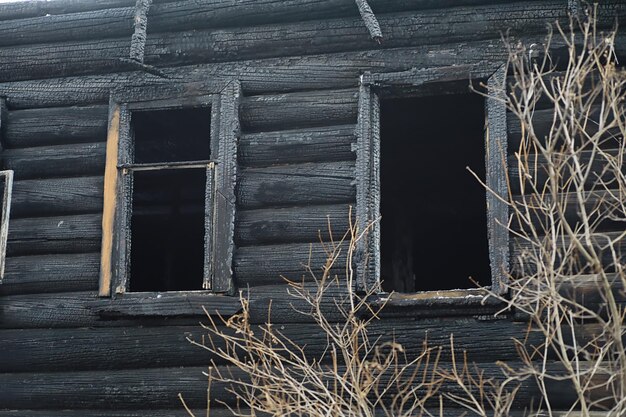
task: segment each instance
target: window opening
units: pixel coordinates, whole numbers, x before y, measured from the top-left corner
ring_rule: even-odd
[[[491,284],[485,190],[467,170],[467,165],[483,179],[485,174],[484,124],[485,120],[484,99],[475,93],[418,98],[385,99],[381,101],[381,275],[384,290],[403,292],[474,288],[469,276],[483,286]]]
[[[210,153],[210,128],[211,110],[207,107],[183,109],[133,112],[131,117],[134,145],[134,163],[127,166],[133,175],[132,198],[130,268],[129,292],[198,290],[203,289],[205,248],[205,196]]]

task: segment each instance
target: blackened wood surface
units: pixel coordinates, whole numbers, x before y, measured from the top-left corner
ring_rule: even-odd
[[[146,368],[178,366],[199,366],[208,364],[211,359],[220,365],[225,363],[207,351],[189,343],[187,337],[201,343],[204,337],[207,343],[209,333],[197,325],[188,326],[128,327],[65,329],[21,329],[0,331],[0,348],[4,354],[0,356],[0,372],[21,372],[27,369],[36,369],[40,371],[91,370]],[[432,320],[417,320],[405,318],[392,321],[375,321],[369,329],[369,334],[373,341],[381,337],[386,341],[393,339],[402,344],[408,354],[419,353],[425,341],[431,346],[444,346],[443,360],[449,360],[449,336],[453,334],[456,348],[467,352],[471,360],[488,360],[495,357],[501,360],[514,360],[517,356],[513,339],[523,340],[526,336],[526,324],[512,323],[506,320],[482,321],[472,318]],[[311,357],[320,357],[327,345],[326,336],[316,324],[309,323],[285,324],[276,327],[281,334],[299,343]],[[536,332],[530,332],[527,343],[538,345],[540,341]],[[220,340],[214,340],[218,347],[223,345]]]
[[[329,91],[315,91],[277,95],[262,95],[243,98],[241,106],[241,120],[242,128],[246,131],[261,131],[278,130],[301,127],[351,123],[356,122],[357,91],[352,89]]]
[[[87,253],[54,255],[42,255],[7,257],[5,278],[0,289],[0,294],[41,293],[50,293],[66,291],[76,291],[93,290],[97,288],[100,252]],[[0,321],[3,317],[0,313]]]
[[[103,0],[96,2],[86,2],[82,0],[64,0],[51,2],[47,0],[34,0],[25,2],[7,3],[0,5],[0,20],[5,20],[27,18],[37,16],[50,17],[47,15],[59,15],[87,11],[130,6],[134,4],[134,0]]]
[[[311,242],[317,239],[329,240],[331,236],[338,240],[348,231],[350,206],[346,203],[337,205],[320,205],[271,209],[243,210],[238,211],[235,232],[236,244],[240,246],[275,243],[302,242]]]
[[[318,278],[322,278],[322,270],[327,261],[330,244],[329,242],[321,243],[317,241],[309,244],[305,243],[276,245],[254,246],[237,248],[234,259],[234,267],[236,280],[239,288],[253,287],[259,285],[284,283],[284,277],[290,280],[297,281],[304,279],[311,281],[313,280],[311,273],[307,271],[308,265]],[[338,274],[343,277],[346,265],[346,258],[347,244],[345,244],[333,267],[333,275]]]
[[[354,259],[357,273],[357,285],[361,290],[371,288],[379,282],[380,278],[380,179],[380,103],[378,95],[373,91],[371,86],[362,84],[359,90],[357,133],[357,154],[356,167],[357,171],[356,214],[357,233],[360,238],[357,243]]]
[[[162,68],[170,80],[139,72],[128,72],[87,76],[12,82],[0,84],[0,94],[5,94],[12,109],[61,106],[108,102],[110,90],[115,87],[140,83],[161,84],[171,83],[171,79],[183,81],[198,80],[205,82],[212,80],[221,84],[234,78],[240,79],[247,95],[294,91],[305,89],[331,89],[357,87],[359,76],[365,68],[378,72],[401,71],[413,68],[473,64],[485,61],[506,61],[506,50],[498,38],[479,41],[472,41],[441,45],[434,44],[408,48],[356,51],[317,55],[272,58],[221,63],[213,63],[174,68]],[[529,43],[540,42],[544,35],[534,35],[525,39]]]
[[[270,206],[314,205],[323,204],[348,203],[354,201],[355,195],[354,179],[355,175],[353,162],[336,162],[334,163],[300,164],[278,166],[263,168],[248,168],[242,169],[238,180],[237,203],[240,208],[258,208]]]
[[[39,7],[33,6],[12,7],[5,5],[0,5],[0,32],[10,35],[0,40],[0,46],[35,43],[43,43],[79,39],[100,39],[128,35],[132,33],[134,10],[134,2],[130,0],[111,0],[83,8],[92,10],[80,11],[79,2],[57,1],[54,3],[66,3],[68,7],[62,8],[59,4],[52,8],[44,2],[37,2]],[[233,2],[228,0],[187,2],[170,0],[170,3],[152,5],[149,13],[150,23],[148,28],[149,34],[167,31],[179,31],[192,29],[215,28],[342,17],[355,15],[354,4],[340,0],[304,0],[285,2],[278,2],[271,0],[252,0]],[[442,1],[424,0],[418,1],[396,0],[369,0],[378,13],[383,13],[440,7],[488,4],[502,2],[501,0],[452,0]],[[55,15],[53,19],[44,15],[50,12]]]
[[[157,34],[147,39],[145,58],[145,64],[160,66],[181,65],[203,62],[220,62],[224,61],[347,51],[371,48],[371,41],[360,17],[258,26],[210,31],[206,30]],[[496,7],[488,6],[467,7],[381,15],[378,22],[386,29],[385,47],[389,48],[494,38],[500,31],[511,30],[511,34],[520,35],[545,30],[545,21],[563,20],[568,16],[561,0],[536,3],[530,11],[525,3],[514,3]],[[128,37],[105,40],[92,40],[30,45],[26,47],[17,46],[0,49],[0,80],[5,81],[130,70],[132,66],[119,60],[128,56]]]
[[[43,217],[13,219],[10,223],[8,241],[7,256],[14,256],[32,254],[76,253],[97,251],[100,249],[101,231],[101,221],[102,217],[100,213],[69,216]]]
[[[497,293],[504,293],[509,271],[509,232],[507,228],[509,217],[508,204],[504,201],[509,197],[507,173],[507,111],[504,103],[506,87],[506,65],[503,64],[488,80],[487,85],[490,92],[498,97],[488,97],[485,102],[486,129],[485,140],[485,164],[486,176],[485,183],[488,190],[486,194],[487,222],[489,245],[489,257],[491,270],[492,290]]]
[[[89,106],[87,107],[62,107],[46,109],[35,109],[16,111],[9,111],[5,135],[6,147],[11,148],[65,144],[71,143],[104,141],[106,139],[108,106]]]
[[[353,147],[355,142],[354,125],[342,125],[336,126],[254,133],[242,135],[239,144],[239,162],[245,166],[266,166],[276,164],[282,164],[312,162],[324,162],[350,160],[355,158]]]
[[[209,248],[212,242],[214,253],[206,253],[206,260],[212,259],[213,266],[211,287],[213,291],[224,293],[232,293],[235,289],[232,266],[234,247],[234,235],[236,206],[237,202],[235,190],[238,172],[237,155],[237,145],[241,131],[240,124],[240,103],[242,96],[241,86],[238,81],[234,81],[222,90],[219,100],[219,124],[217,140],[213,139],[211,145],[212,152],[217,150],[217,163],[215,181],[214,218],[210,218],[205,225],[211,224],[214,228],[208,228],[211,235],[207,237],[205,249]],[[212,193],[213,189],[207,189],[206,193]]]
[[[118,371],[98,371],[2,374],[0,378],[0,401],[6,408],[31,408],[44,407],[52,409],[81,408],[124,409],[179,407],[178,393],[181,392],[190,407],[201,407],[206,405],[206,389],[207,377],[202,374],[207,371],[207,367],[177,367]],[[576,400],[569,383],[546,381],[552,406],[560,408],[570,406]],[[532,398],[540,393],[533,381],[523,381],[514,401],[517,407],[529,404]],[[503,382],[504,376],[499,367],[492,363],[478,363],[477,365],[484,373],[484,379],[493,378],[495,383]],[[214,382],[211,388],[211,395],[232,404],[234,400],[233,396],[228,392],[226,384]],[[463,395],[463,391],[454,383],[446,384],[441,389],[453,394]],[[552,361],[545,365],[554,372],[562,368]],[[244,378],[240,371],[232,370],[233,378]],[[439,405],[439,396],[432,399],[431,405]],[[521,363],[511,362],[509,366],[518,367]],[[418,389],[415,395],[422,395],[423,390]],[[447,399],[443,404],[452,405]]]
[[[76,177],[55,179],[31,180],[16,181],[14,185],[12,203],[12,217],[60,215],[86,213],[94,213],[102,211],[103,193],[103,176],[96,177]]]
[[[0,156],[2,160],[4,169],[14,169],[16,180],[39,178],[100,175],[104,172],[105,150],[106,146],[104,142],[34,147],[27,148],[5,149]]]

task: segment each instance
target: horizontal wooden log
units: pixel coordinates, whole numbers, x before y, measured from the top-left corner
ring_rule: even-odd
[[[609,160],[615,164],[623,163],[620,170],[622,175],[626,172],[626,167],[619,157],[621,150],[615,149],[604,149],[605,154],[601,155],[595,150],[579,150],[575,157],[583,172],[589,170],[589,174],[585,180],[584,185],[587,190],[594,189],[601,190],[613,186],[617,165],[609,167]],[[513,194],[521,194],[522,184],[527,195],[533,189],[532,184],[536,184],[536,190],[544,190],[549,179],[548,166],[546,159],[542,155],[530,154],[522,161],[515,155],[508,155],[508,170],[510,189]],[[568,166],[574,166],[574,158],[568,153],[561,153],[555,152],[551,160],[554,168],[564,167],[559,169],[559,181],[562,192],[574,191],[571,180],[572,174],[566,170]],[[566,189],[565,184],[570,184]]]
[[[44,217],[12,219],[9,226],[7,256],[15,256],[33,254],[73,253],[98,251],[100,248],[102,228],[101,221],[101,213],[70,216]]]
[[[15,182],[13,190],[11,216],[15,218],[30,216],[53,215],[62,215],[86,213],[99,213],[102,209],[103,177],[78,177],[43,180],[24,180]]]
[[[623,228],[618,231],[610,231],[602,233],[596,233],[591,236],[591,240],[593,245],[593,249],[601,262],[609,271],[614,271],[616,263],[622,265],[626,257],[626,239],[623,235]],[[536,244],[532,244],[537,241],[532,239],[532,243],[520,237],[514,237],[510,241],[511,250],[511,262],[512,274],[517,276],[523,273],[532,273],[537,270],[537,262],[543,262],[543,260],[535,258],[542,253],[538,248]],[[559,247],[570,247],[571,238],[561,235],[557,236]],[[561,264],[564,250],[554,254],[554,266],[557,267]],[[540,236],[543,247],[552,247],[551,239],[545,236]],[[588,263],[579,255],[579,268],[584,267]],[[580,273],[572,263],[569,273]],[[574,254],[568,252],[568,262],[573,261]],[[609,240],[613,242],[612,249],[607,246]],[[610,250],[615,250],[615,259],[614,257]]]
[[[199,81],[215,80],[217,86],[233,78],[240,79],[244,90],[248,95],[295,91],[304,89],[336,89],[357,87],[362,71],[379,72],[403,71],[411,68],[434,67],[456,65],[477,65],[481,63],[506,62],[507,53],[500,39],[480,40],[441,45],[429,45],[405,48],[343,52],[337,53],[205,64],[173,68],[161,68],[165,75],[174,80]],[[13,109],[75,105],[107,102],[112,88],[127,85],[156,84],[169,83],[171,79],[163,79],[144,72],[124,72],[80,77],[57,78],[0,83],[0,95],[6,95],[9,106]],[[523,37],[526,44],[541,42],[542,36]]]
[[[247,168],[240,171],[237,193],[237,203],[242,208],[253,208],[304,205],[312,205],[350,203],[355,200],[354,174],[354,162],[336,162],[334,163],[304,164],[287,165],[264,168]]]
[[[349,230],[349,219],[350,205],[344,204],[340,205],[296,207],[274,209],[240,210],[237,214],[235,233],[236,245],[241,246],[263,244],[297,242],[310,242],[320,238],[328,240],[331,236],[335,239],[339,239]]]
[[[104,172],[105,149],[107,145],[103,142],[95,143],[63,145],[13,149],[5,149],[0,156],[5,169],[11,169],[15,171],[15,176],[17,180],[23,179],[97,175]]]
[[[97,370],[207,365],[212,359],[219,365],[226,364],[207,351],[189,343],[188,338],[200,343],[209,341],[209,332],[197,325],[191,326],[123,327],[92,329],[21,329],[0,331],[0,344],[3,354],[0,358],[0,372],[20,372],[35,370],[42,372],[72,370]],[[415,319],[374,320],[368,329],[371,340],[377,340],[381,343],[393,339],[403,347],[408,356],[418,355],[426,341],[429,347],[443,347],[442,360],[449,360],[450,335],[454,335],[454,342],[457,350],[466,351],[470,360],[487,361],[495,357],[501,360],[514,360],[518,357],[513,339],[523,340],[526,336],[527,325],[520,323],[512,323],[506,320],[484,321],[470,318],[415,321]],[[280,317],[274,317],[273,321],[282,335],[296,342],[311,357],[321,357],[327,346],[327,336],[315,323],[282,323]],[[530,333],[528,343],[538,345],[540,341],[535,333]],[[223,341],[214,338],[215,346],[223,346]]]
[[[25,2],[5,3],[0,4],[0,21],[28,18],[38,16],[58,15],[119,7],[127,7],[134,4],[133,0],[104,0],[96,2],[85,2],[82,0],[63,0],[59,1],[37,0],[33,0]]]
[[[270,165],[312,162],[324,162],[348,160],[356,159],[353,147],[355,140],[355,125],[343,125],[341,126],[319,127],[315,128],[246,134],[240,138],[238,148],[238,162],[245,166],[266,166]]]
[[[0,297],[0,328],[44,328],[81,327],[94,326],[99,319],[85,307],[89,301],[97,299],[97,290],[92,291],[80,291],[74,292],[9,295]]]
[[[254,25],[283,22],[355,16],[356,11],[354,5],[340,0],[276,2],[272,0],[252,0],[233,2],[228,0],[214,1],[196,1],[192,3],[171,0],[164,4],[155,3],[150,9],[148,30],[149,36],[158,32]],[[110,7],[97,7],[100,10],[76,11],[65,14],[54,13],[53,19],[43,13],[37,13],[37,17],[27,17],[16,19],[19,15],[15,9],[12,13],[0,7],[0,32],[8,35],[0,41],[0,46],[65,41],[79,39],[100,39],[110,37],[130,36],[133,31],[134,4],[127,0],[109,0]],[[374,0],[371,5],[378,14],[428,8],[497,3],[499,0],[450,0],[436,2],[432,0],[411,1],[401,0]],[[12,20],[4,20],[2,12],[12,15]],[[22,13],[26,12],[26,8],[22,6]]]
[[[532,118],[534,135],[543,143],[545,143],[545,138],[550,134],[554,121],[554,105],[548,108],[535,110]],[[510,153],[518,152],[521,140],[522,128],[520,121],[511,113],[507,113],[508,144]],[[598,121],[601,113],[604,112],[603,117],[607,117],[606,109],[603,110],[600,104],[592,106],[587,118],[585,132],[590,135],[595,135],[598,131]],[[615,148],[620,145],[617,139],[621,136],[617,127],[609,130],[604,144],[602,144],[605,149]],[[611,139],[611,135],[615,135],[616,139]],[[580,123],[584,122],[581,116]]]
[[[117,371],[98,371],[0,374],[0,403],[7,408],[32,408],[61,409],[74,408],[129,409],[178,407],[180,403],[178,396],[181,392],[188,406],[195,407],[206,406],[207,378],[203,373],[208,371],[205,367],[163,368]],[[575,395],[568,382],[547,381],[551,405],[558,409],[572,405],[575,400]],[[528,404],[540,394],[536,384],[528,379],[521,383],[515,399],[515,406],[520,407]],[[492,363],[479,363],[475,366],[482,371],[485,380],[493,379],[493,383],[503,382],[505,378],[499,366]],[[235,398],[229,393],[227,384],[213,381],[211,388],[211,397],[233,404]],[[442,391],[463,396],[463,390],[455,383],[451,382],[443,384]],[[559,372],[563,368],[555,363],[549,363],[545,366],[553,372]],[[232,370],[230,375],[237,379],[245,378],[241,371]],[[438,405],[440,398],[436,396],[431,400],[431,405]],[[417,388],[416,396],[423,395],[425,388]],[[508,363],[512,367],[520,367],[521,363]],[[444,399],[444,404],[453,405],[449,400]],[[220,367],[219,372],[229,372]],[[427,368],[424,372],[430,372]]]
[[[87,107],[62,107],[46,109],[34,109],[14,111],[9,111],[4,139],[6,148],[16,148],[55,145],[85,142],[98,142],[106,140],[108,113],[108,106],[89,106]]]
[[[284,24],[265,25],[242,28],[162,33],[147,37],[145,55],[145,64],[160,66],[181,65],[204,62],[213,62],[347,51],[372,48],[372,42],[361,19],[356,17]],[[567,19],[567,10],[560,1],[552,0],[534,4],[531,12],[526,3],[514,3],[496,7],[490,6],[461,7],[452,9],[431,10],[380,15],[379,23],[385,30],[385,47],[391,48],[450,42],[497,38],[501,32],[508,30],[517,35],[545,32],[545,22]],[[128,57],[128,37],[114,39],[77,41],[0,48],[0,80],[5,81],[131,70],[132,66],[119,59]]]
[[[0,290],[0,294],[47,293],[51,293],[67,291],[75,291],[96,290],[98,283],[100,253],[92,253],[7,257],[5,275]]]
[[[322,277],[323,268],[329,258],[330,242],[322,243],[318,242],[308,244],[304,243],[276,245],[254,246],[237,248],[234,256],[233,267],[238,288],[252,287],[262,285],[284,283],[286,278],[294,281],[313,280],[313,274],[318,278]],[[332,269],[333,274],[345,275],[347,244],[344,244],[341,252]]]
[[[104,319],[108,319],[136,317],[159,317],[200,316],[205,315],[205,311],[210,314],[216,313],[228,316],[235,314],[241,309],[239,298],[221,294],[214,294],[208,291],[198,291],[182,292],[172,291],[163,293],[128,293],[116,295],[112,298],[105,298],[89,303],[88,308],[98,316]]]
[[[283,129],[342,124],[347,123],[356,123],[358,91],[354,89],[346,89],[330,91],[312,91],[279,95],[266,95],[246,97],[242,100],[240,113],[242,128],[246,131],[267,131]]]

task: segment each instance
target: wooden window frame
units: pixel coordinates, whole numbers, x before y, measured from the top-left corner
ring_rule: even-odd
[[[0,285],[4,277],[6,261],[6,252],[9,228],[11,201],[13,185],[14,171],[12,170],[0,170],[0,175],[4,180],[5,184],[2,196],[1,208],[2,212],[2,219],[0,223]],[[7,112],[6,97],[0,96],[0,150],[4,149],[4,137],[3,133],[6,128]]]
[[[201,83],[173,83],[139,87],[127,87],[112,91],[110,99],[104,187],[104,202],[102,226],[102,244],[99,295],[105,297],[160,301],[172,304],[172,312],[181,310],[175,305],[177,300],[184,304],[202,295],[226,294],[231,296],[234,292],[232,265],[234,246],[235,190],[237,167],[237,144],[240,133],[239,116],[239,102],[241,95],[241,87],[239,81],[231,81],[220,89]],[[201,163],[208,170],[205,193],[205,269],[202,289],[187,291],[147,292],[127,292],[130,278],[130,219],[132,207],[132,170],[154,169],[156,165],[173,165],[169,164],[132,164],[131,112],[143,110],[170,110],[203,106],[211,108],[211,160]],[[128,311],[132,312],[137,310],[129,306]]]
[[[361,76],[358,106],[357,137],[357,201],[356,208],[358,230],[368,230],[357,243],[354,260],[357,273],[357,290],[364,291],[379,285],[381,269],[380,232],[380,98],[424,97],[455,93],[467,92],[470,81],[475,85],[481,82],[493,87],[504,85],[506,74],[506,65],[498,63],[467,66],[454,66],[378,74],[366,73]],[[485,140],[486,186],[494,192],[486,192],[487,208],[487,226],[492,285],[488,287],[493,293],[504,294],[509,266],[509,233],[503,225],[508,224],[508,208],[505,202],[508,197],[506,152],[507,148],[506,109],[503,100],[488,97],[485,101],[486,130]],[[384,296],[384,302],[399,306],[460,306],[472,306],[497,303],[483,288],[455,290],[421,291],[413,293],[395,293],[391,300]]]

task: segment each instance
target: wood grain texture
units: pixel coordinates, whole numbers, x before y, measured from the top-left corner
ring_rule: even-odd
[[[308,89],[333,89],[356,88],[360,74],[366,69],[375,72],[388,72],[403,71],[415,68],[479,64],[483,62],[501,62],[506,59],[506,49],[498,38],[478,41],[467,41],[451,44],[432,44],[414,47],[369,50],[258,59],[219,63],[212,63],[161,69],[170,79],[164,79],[142,72],[128,72],[0,83],[0,95],[6,95],[8,103],[12,109],[65,106],[107,102],[111,88],[145,84],[154,85],[166,85],[172,81],[200,81],[206,83],[212,80],[217,84],[223,84],[233,78],[239,79],[246,93],[250,95],[287,92]],[[527,43],[541,42],[543,34],[520,38]],[[626,37],[618,34],[618,40]],[[616,42],[617,48],[622,43]]]
[[[237,192],[237,201],[238,207],[248,209],[253,208],[324,204],[347,203],[353,202],[355,197],[354,176],[354,162],[334,162],[335,163],[299,164],[261,168],[243,168],[239,177]]]
[[[355,142],[354,125],[341,125],[339,126],[327,126],[302,129],[286,130],[245,134],[240,138],[238,160],[244,166],[267,166],[271,165],[313,162],[325,162],[351,160],[355,158],[353,147]]]
[[[7,256],[16,256],[32,254],[76,253],[85,252],[94,252],[100,249],[102,229],[101,223],[102,215],[97,213],[71,216],[40,217],[30,218],[12,219],[9,228]]]
[[[49,409],[94,408],[109,409],[170,408],[179,407],[178,392],[182,393],[187,404],[192,407],[203,407],[206,403],[206,377],[202,373],[207,371],[207,366],[199,367],[142,369],[136,370],[1,374],[0,379],[0,401],[6,408],[31,408],[44,407]],[[576,400],[569,383],[549,381],[548,385],[549,395],[552,405],[557,408],[568,407]],[[515,401],[517,407],[527,404],[540,393],[534,383],[527,380],[522,382]],[[499,367],[491,363],[479,363],[475,365],[483,371],[485,378],[493,378],[495,383],[502,382],[504,377]],[[235,398],[228,393],[226,384],[213,382],[211,389],[211,395],[232,404]],[[462,395],[461,389],[455,384],[444,384],[442,389],[453,394]],[[555,372],[562,368],[557,364],[550,361],[546,366]],[[244,377],[239,370],[232,370],[232,375],[235,379]],[[435,397],[430,405],[438,405],[439,398]],[[521,363],[511,362],[509,366],[518,367]],[[420,396],[423,391],[418,389],[416,394]],[[444,404],[452,404],[444,399]]]
[[[345,204],[337,205],[324,205],[280,208],[272,209],[242,210],[238,211],[235,230],[235,241],[238,246],[242,246],[296,242],[311,242],[317,239],[327,239],[331,236],[338,240],[348,231],[350,206]]]
[[[498,98],[487,98],[485,102],[486,129],[485,136],[485,156],[486,186],[489,191],[486,193],[487,221],[492,290],[497,293],[504,293],[509,270],[509,233],[506,227],[509,220],[509,211],[508,206],[505,202],[509,195],[507,173],[507,114],[506,107],[503,101],[506,89],[506,65],[503,64],[488,80],[487,85],[490,91],[501,92]]]
[[[235,190],[238,172],[237,151],[237,145],[241,131],[239,110],[242,95],[241,86],[238,81],[233,81],[220,93],[219,106],[219,124],[217,141],[212,140],[211,149],[216,150],[218,163],[216,168],[215,193],[213,212],[214,217],[208,216],[213,226],[212,234],[206,242],[205,249],[208,253],[211,242],[213,246],[212,260],[213,266],[211,287],[214,291],[224,293],[233,293],[235,289],[232,266],[234,247],[235,214],[237,202]],[[213,189],[208,189],[206,193],[212,193]],[[207,252],[205,260],[210,256]]]
[[[293,23],[255,26],[240,28],[178,32],[169,32],[148,37],[145,54],[145,64],[163,66],[183,65],[204,62],[222,62],[237,59],[250,59],[370,49],[371,43],[367,31],[359,17],[355,17]],[[481,6],[385,14],[379,17],[379,23],[386,31],[384,47],[391,48],[494,38],[502,31],[509,30],[515,35],[544,32],[546,21],[564,20],[568,16],[560,0],[538,2],[530,11],[524,2],[495,6]],[[130,65],[119,60],[127,56],[128,41],[126,37],[112,39],[75,41],[0,48],[0,80],[5,81],[131,70]]]
[[[5,276],[0,291],[1,295],[14,294],[40,293],[44,294],[57,292],[95,290],[98,285],[99,260],[100,256],[99,252],[90,253],[43,255],[7,257]]]
[[[85,107],[61,107],[45,109],[35,109],[12,111],[8,112],[5,141],[7,148],[16,148],[36,146],[44,146],[85,142],[97,142],[106,140],[107,124],[107,106],[89,106]]]
[[[47,216],[89,213],[96,213],[102,211],[102,204],[103,176],[95,177],[78,177],[54,179],[15,181],[14,186],[12,204],[12,212],[13,218],[32,216]]]
[[[157,1],[150,9],[149,33],[240,26],[354,16],[355,12],[354,6],[348,2],[337,0],[299,0],[284,2],[278,2],[271,0],[250,0],[234,2],[228,0],[212,1],[205,0],[192,2],[171,1],[159,4]],[[132,35],[134,4],[133,0],[108,0],[101,5],[83,6],[88,11],[81,11],[77,4],[68,4],[66,8],[59,6],[51,7],[43,2],[37,2],[40,8],[34,6],[8,9],[7,5],[0,5],[0,32],[11,35],[0,40],[0,46],[64,41],[76,39],[99,39]],[[497,3],[499,0],[448,0],[444,1],[422,0],[418,1],[396,0],[375,0],[371,2],[377,13],[384,13],[441,7]],[[54,20],[45,14],[54,14]],[[57,0],[54,3],[71,3]]]
[[[342,89],[344,90],[302,92],[277,95],[266,95],[246,97],[241,102],[241,123],[243,131],[267,131],[306,127],[352,123],[356,122],[357,91],[353,89]]]
[[[0,358],[0,372],[20,372],[26,369],[37,369],[41,371],[88,370],[125,369],[204,365],[215,359],[217,364],[225,364],[209,352],[191,344],[186,338],[201,342],[203,337],[208,343],[208,333],[198,325],[190,326],[122,327],[92,329],[21,329],[0,331],[0,348],[4,354]],[[381,337],[385,340],[393,339],[404,347],[408,355],[418,354],[427,340],[431,347],[440,346],[445,347],[442,360],[449,360],[449,337],[453,333],[456,349],[465,350],[472,360],[488,360],[495,355],[502,360],[514,360],[517,356],[513,340],[526,338],[526,324],[512,323],[507,320],[481,321],[471,317],[416,321],[410,318],[380,321],[375,321],[369,329],[369,334],[373,341]],[[326,336],[315,323],[282,323],[278,322],[281,334],[297,342],[312,357],[320,357],[327,345]],[[539,345],[538,334],[533,332],[528,335],[528,343]],[[466,331],[473,328],[481,331]],[[214,340],[221,346],[220,340]]]
[[[0,156],[4,169],[13,169],[17,180],[26,179],[77,176],[86,176],[102,174],[104,170],[105,152],[106,145],[102,142],[94,143],[48,146],[43,146],[26,148],[8,149],[4,150]]]

